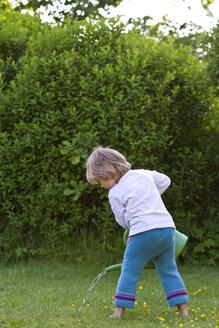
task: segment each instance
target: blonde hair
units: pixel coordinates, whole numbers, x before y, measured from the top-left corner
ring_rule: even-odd
[[[117,151],[113,149],[109,148],[98,147],[98,148],[94,150],[88,158],[86,162],[86,176],[88,181],[92,184],[97,184],[101,180],[105,180],[111,178],[120,179],[125,173],[131,169],[131,164],[127,162],[125,157]]]

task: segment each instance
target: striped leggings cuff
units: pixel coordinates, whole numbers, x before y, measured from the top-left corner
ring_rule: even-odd
[[[166,293],[166,296],[167,300],[168,300],[175,297],[183,295],[187,295],[186,289],[184,288],[182,289],[176,290]]]
[[[124,293],[117,291],[115,297],[115,306],[129,308],[133,309],[135,305],[135,296],[134,294]]]
[[[116,291],[116,293],[115,298],[118,299],[126,300],[135,302],[135,295],[133,294],[124,293]]]

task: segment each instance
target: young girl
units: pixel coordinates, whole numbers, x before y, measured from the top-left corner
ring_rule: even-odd
[[[86,164],[87,168],[86,175],[89,182],[93,184],[99,183],[104,188],[109,190],[109,201],[117,222],[125,229],[129,229],[129,237],[123,260],[121,274],[118,283],[115,299],[115,304],[116,308],[112,317],[117,318],[121,318],[126,308],[134,308],[137,284],[141,272],[148,261],[153,260],[157,270],[165,292],[168,303],[170,307],[177,306],[180,316],[187,317],[188,313],[186,305],[188,298],[184,283],[177,269],[175,258],[175,248],[174,233],[175,225],[171,216],[167,210],[162,200],[161,195],[170,185],[170,179],[165,175],[156,171],[142,170],[131,170],[131,164],[127,162],[124,156],[114,149],[100,147],[94,150],[89,157]]]

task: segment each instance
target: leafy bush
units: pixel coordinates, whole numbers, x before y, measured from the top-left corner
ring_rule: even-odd
[[[122,231],[116,224],[107,201],[107,193],[96,186],[88,185],[85,178],[85,160],[93,148],[100,145],[116,148],[128,158],[134,168],[156,169],[167,173],[173,180],[172,186],[164,197],[179,229],[190,237],[189,252],[193,259],[206,261],[209,256],[212,264],[216,257],[214,228],[215,223],[214,164],[209,172],[208,161],[212,154],[212,149],[206,147],[208,117],[212,102],[212,95],[206,65],[193,56],[188,47],[176,47],[171,43],[160,43],[146,38],[134,30],[126,32],[124,25],[115,20],[97,22],[77,22],[51,28],[43,25],[34,38],[29,38],[25,51],[18,61],[20,69],[16,76],[0,95],[0,124],[1,130],[0,141],[0,208],[1,222],[0,246],[5,258],[23,258],[27,256],[64,256],[63,248],[73,244],[73,252],[77,253],[78,246],[73,243],[76,235],[83,236],[84,231],[96,236],[98,244],[101,240],[103,251],[116,255],[120,247],[122,236]]]
[[[1,1],[0,6],[0,70],[4,88],[6,88],[8,83],[15,78],[16,74],[19,69],[19,65],[17,66],[19,60],[25,52],[29,38],[33,37],[43,28],[43,24],[40,23],[40,19],[36,17],[31,17],[30,15],[26,14],[21,15],[18,11],[13,10],[10,5],[7,1]]]
[[[219,80],[219,21],[217,25],[215,28],[212,29],[212,30],[208,40],[210,45],[210,49],[208,55],[209,66],[209,70],[211,75],[212,81],[213,81],[215,86],[217,89],[217,94],[219,94],[218,82]]]

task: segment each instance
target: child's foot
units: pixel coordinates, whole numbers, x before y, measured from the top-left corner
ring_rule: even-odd
[[[115,318],[119,319],[123,316],[125,309],[124,307],[116,307],[115,312],[109,317],[114,318]]]
[[[186,303],[180,303],[182,304],[178,304],[177,307],[179,312],[179,316],[182,317],[183,317],[187,318],[188,316],[188,312],[187,308]]]

